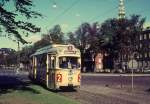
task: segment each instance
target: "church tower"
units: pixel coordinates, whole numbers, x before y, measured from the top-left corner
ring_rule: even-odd
[[[119,9],[118,18],[120,19],[125,18],[125,11],[124,0],[119,0]]]

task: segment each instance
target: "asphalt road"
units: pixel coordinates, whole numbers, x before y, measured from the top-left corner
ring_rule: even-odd
[[[131,74],[121,74],[123,75],[117,74],[83,74],[82,79],[82,85],[93,85],[107,87],[119,89],[123,89],[130,90],[131,88],[132,81],[132,77]],[[133,80],[134,90],[145,91],[150,90],[150,75],[146,74],[148,75],[142,74],[136,74],[133,78]]]
[[[90,74],[88,73],[84,74],[86,73],[82,74],[82,84],[80,89],[75,92],[63,92],[63,91],[58,93],[60,94],[69,97],[78,101],[82,104],[149,104],[150,100],[150,75],[140,74],[134,76],[134,90],[131,90],[131,75],[129,74],[124,74],[120,76],[120,74],[96,74],[92,73]]]
[[[8,90],[8,89],[12,89],[16,90],[22,87],[23,87],[27,86],[30,82],[29,78],[28,80],[27,72],[24,72],[22,71],[18,73],[17,74],[15,70],[2,70],[1,68],[0,73],[0,94],[1,92],[1,91]]]

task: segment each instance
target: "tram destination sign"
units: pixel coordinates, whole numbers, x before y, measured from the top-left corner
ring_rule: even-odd
[[[76,54],[76,52],[73,47],[74,46],[68,46],[66,50],[64,50],[64,53],[67,54]]]
[[[76,54],[76,51],[71,51],[65,50],[64,53],[67,54]]]

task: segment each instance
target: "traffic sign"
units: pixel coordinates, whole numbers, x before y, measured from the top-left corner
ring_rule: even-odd
[[[135,59],[131,59],[128,63],[129,70],[130,69],[137,69],[138,67],[138,63]]]
[[[134,78],[133,80],[134,76],[133,73],[135,72],[133,70],[138,68],[138,64],[136,60],[135,59],[131,59],[128,63],[129,70],[130,68],[132,71],[132,82],[131,87],[132,85],[132,90],[133,92],[134,84]]]

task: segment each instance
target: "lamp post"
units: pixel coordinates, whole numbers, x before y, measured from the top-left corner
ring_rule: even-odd
[[[20,64],[20,44],[18,39],[17,41],[18,49],[17,62],[17,72],[19,70]]]

